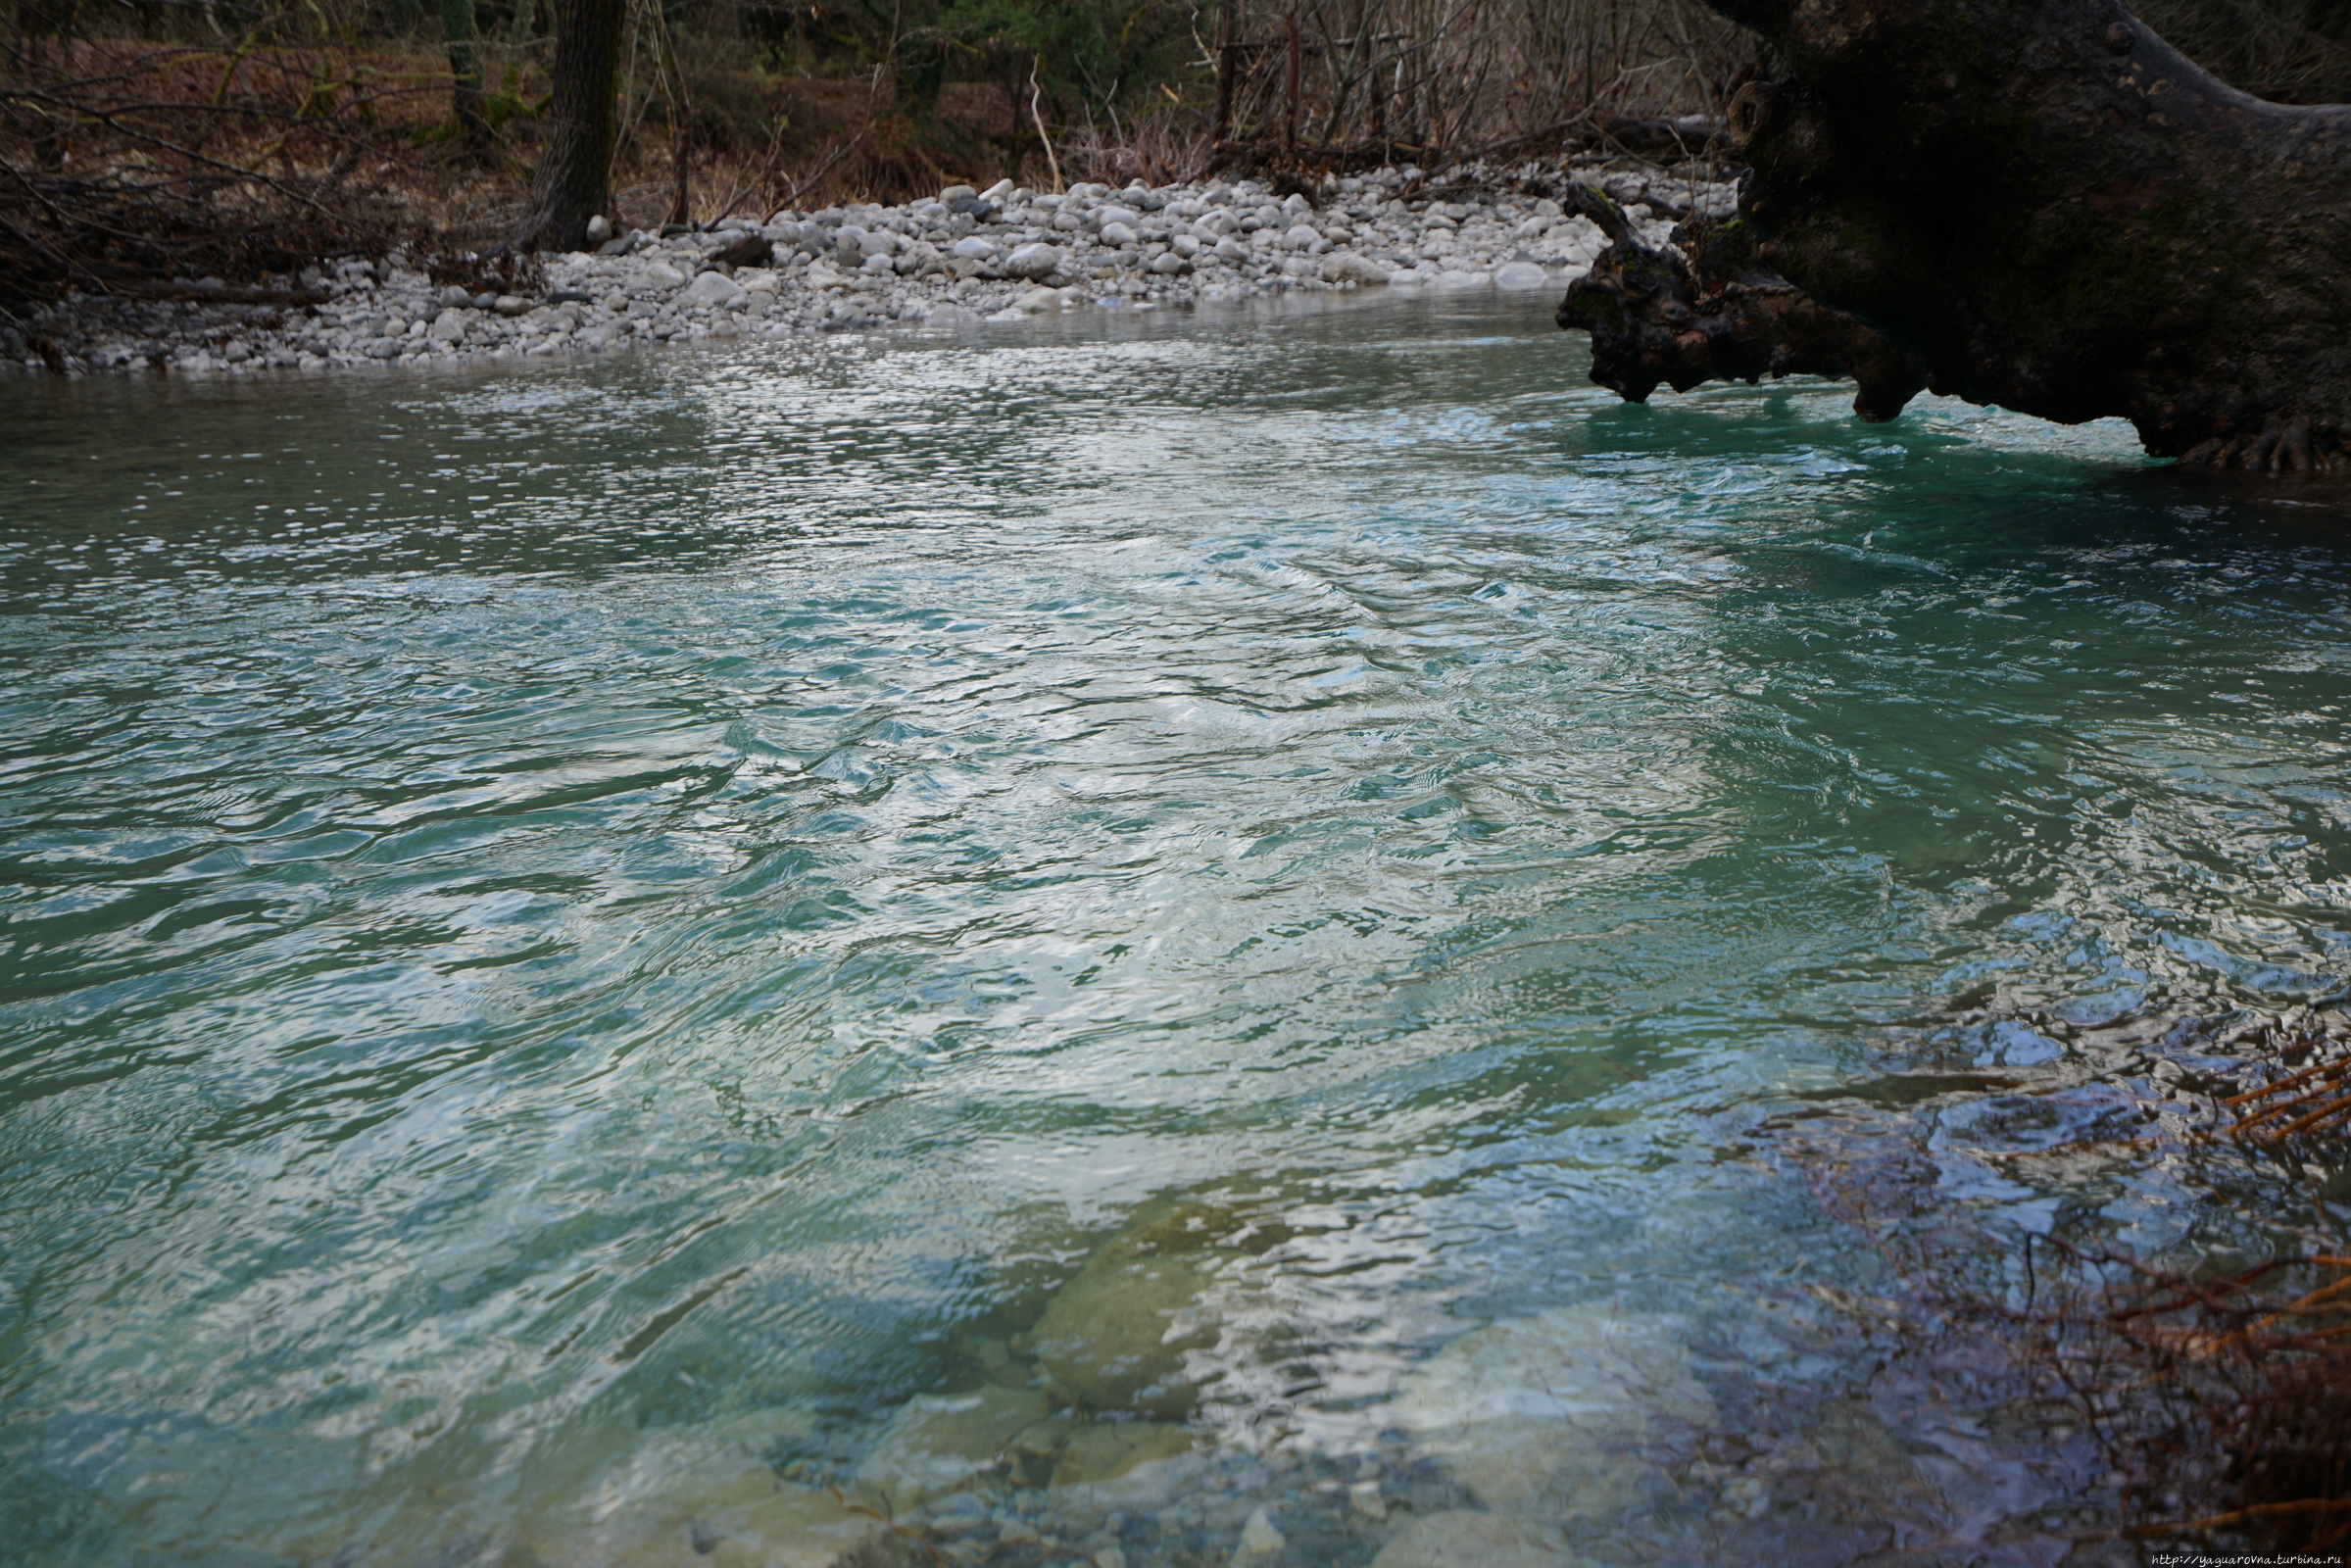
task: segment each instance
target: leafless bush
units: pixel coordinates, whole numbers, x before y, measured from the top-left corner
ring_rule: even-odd
[[[1296,157],[1299,152],[1344,148],[1359,159],[1379,154],[1421,161],[1469,156],[1496,142],[1532,143],[1623,119],[1691,113],[1719,117],[1730,93],[1769,65],[1763,45],[1695,0],[1309,0],[1282,12],[1227,10],[1214,47],[1213,137]]]
[[[280,271],[318,254],[383,248],[404,224],[388,186],[403,161],[380,133],[418,90],[335,47],[267,47],[242,37],[221,46],[46,37],[19,47],[17,66],[0,86],[0,303],[71,286],[105,287],[137,278]]]
[[[2205,1278],[2042,1241],[2038,1265],[2042,1295],[2036,1311],[2010,1315],[2010,1331],[2058,1402],[2094,1433],[2122,1484],[2130,1523],[2106,1534],[2142,1541],[2219,1541],[2317,1551],[2351,1544],[2351,1257],[2320,1253],[2282,1257],[2228,1278]]]
[[[387,24],[387,12],[358,0],[143,0],[102,8],[63,0],[20,0],[0,67],[0,305],[74,288],[105,290],[213,277],[245,282],[329,255],[372,254],[430,233],[473,204],[457,186],[512,178],[531,108],[521,89],[527,43],[470,52],[496,73],[470,105],[485,132],[508,131],[509,152],[481,167],[455,131],[450,59]]]

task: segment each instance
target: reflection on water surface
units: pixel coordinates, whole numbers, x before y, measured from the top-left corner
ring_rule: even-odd
[[[2349,553],[2330,502],[2176,483],[2107,426],[2067,431],[1947,404],[1862,428],[1833,387],[1721,388],[1634,410],[1582,383],[1583,349],[1517,303],[1445,301],[1276,316],[1140,318],[672,355],[473,379],[5,386],[6,949],[0,959],[0,1530],[47,1562],[381,1563],[964,1562],[1579,1562],[1837,1559],[1872,1546],[1870,1506],[1944,1531],[2046,1505],[2050,1481],[1896,1428],[1833,1306],[1878,1280],[1879,1253],[1738,1133],[1739,1116],[1882,1082],[1927,1043],[1969,1073],[2063,1074],[2080,1048],[2015,1019],[2053,1006],[2081,1022],[2323,996],[2344,970]],[[2072,1193],[1992,1180],[1947,1192],[1988,1226],[2044,1227],[2070,1201],[2140,1249],[2235,1245],[2229,1226],[2138,1178]],[[1821,1474],[1868,1502],[1788,1494],[1771,1422],[1801,1404]],[[1962,1084],[1897,1102],[1924,1126],[1971,1102]],[[2027,1560],[2046,1520],[1990,1537]]]

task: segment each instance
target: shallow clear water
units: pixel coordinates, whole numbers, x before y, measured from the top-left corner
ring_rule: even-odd
[[[2344,703],[2351,694],[2351,533],[2327,493],[2231,491],[2148,468],[2121,428],[2067,430],[1946,404],[1865,428],[1834,386],[1719,388],[1635,410],[1583,383],[1584,351],[1527,302],[1044,322],[986,336],[831,340],[446,379],[0,385],[0,1530],[27,1562],[657,1561],[549,1544],[587,1497],[623,1510],[681,1482],[645,1455],[731,1442],[800,1487],[857,1486],[922,1399],[1052,1380],[1056,1423],[1184,1432],[1229,1498],[1127,1496],[1087,1541],[965,1538],[964,1558],[1066,1563],[1116,1536],[1131,1560],[1226,1561],[1240,1515],[1266,1505],[1295,1561],[1368,1562],[1412,1506],[1316,1524],[1304,1502],[1363,1474],[1450,1508],[1505,1506],[1412,1434],[1412,1369],[1477,1326],[1593,1308],[1718,1346],[1772,1280],[1867,1281],[1866,1252],[1798,1187],[1734,1155],[1716,1113],[1876,1076],[1891,1049],[1990,997],[2103,1020],[2183,996],[2291,1000],[2329,992],[2351,956]],[[1064,1283],[1146,1254],[1180,1258],[1178,1386],[1074,1389],[1038,1324]],[[2193,1221],[2142,1192],[2112,1218],[2145,1246],[2178,1241]],[[1691,1373],[1726,1422],[1753,1369],[1717,1352]],[[1588,1550],[1674,1555],[1634,1526],[1593,1515]],[[981,1492],[1045,1479],[976,1453]],[[2022,1189],[1959,1195],[2024,1216],[2047,1200]],[[1987,1025],[1981,1059],[2038,1062]]]

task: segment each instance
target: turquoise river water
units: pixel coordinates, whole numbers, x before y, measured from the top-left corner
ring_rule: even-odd
[[[1879,1388],[1834,1309],[1884,1283],[1866,1229],[1756,1143],[1758,1120],[1935,1061],[2095,1090],[2065,1027],[2323,1000],[2351,968],[2351,534],[2330,492],[2191,483],[2145,463],[2119,426],[2072,430],[1931,400],[1875,428],[1814,382],[1617,405],[1537,301],[1485,297],[766,344],[464,375],[0,384],[0,1563],[61,1564],[1360,1564],[1840,1561],[1903,1539],[1974,1542],[1975,1560],[2056,1561],[2063,1475],[1962,1410],[1930,1417]],[[1949,1156],[1938,1198],[2000,1233],[2079,1220],[2146,1250],[2244,1245],[2149,1169],[2033,1181]],[[1932,1153],[1985,1102],[1956,1093],[1894,1107]]]

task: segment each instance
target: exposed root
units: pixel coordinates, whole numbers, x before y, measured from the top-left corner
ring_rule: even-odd
[[[1586,276],[1571,285],[1556,317],[1562,328],[1589,330],[1592,341],[1592,380],[1634,402],[1643,402],[1660,383],[1684,392],[1707,381],[1807,373],[1856,380],[1855,413],[1866,421],[1891,420],[1928,382],[1925,365],[1915,354],[1846,314],[1822,306],[1769,270],[1749,224],[1739,219],[1717,224],[1697,216],[1681,222],[1665,250],[1650,249],[1640,240],[1623,211],[1607,196],[1585,185],[1571,186],[1569,201],[1599,226],[1611,242]]]
[[[2181,466],[2225,470],[2232,468],[2278,474],[2303,474],[2330,470],[2351,457],[2351,436],[2335,420],[2296,416],[2269,424],[2252,435],[2234,439],[2211,438],[2191,449],[2179,460]]]

